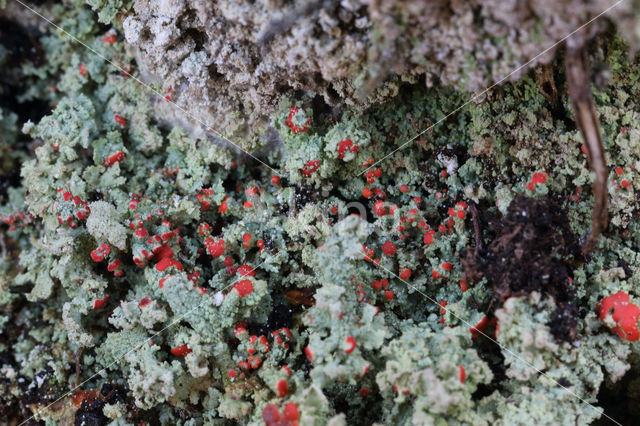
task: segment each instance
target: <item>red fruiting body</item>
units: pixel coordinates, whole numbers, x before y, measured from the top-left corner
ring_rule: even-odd
[[[379,188],[373,188],[373,193],[374,191],[375,196],[381,199],[385,199],[386,197],[384,191]]]
[[[114,154],[108,157],[104,160],[103,165],[107,168],[111,167],[111,166],[117,162],[120,162],[124,160],[125,156],[124,152],[120,151],[119,151]]]
[[[362,196],[366,198],[370,198],[373,196],[373,192],[368,187],[364,187],[362,191]]]
[[[234,331],[234,335],[237,337],[246,333],[247,332],[246,327],[247,327],[247,323],[243,321],[244,322],[239,322],[236,326]]]
[[[144,307],[150,304],[151,303],[151,299],[147,297],[143,297],[139,302],[139,307]]]
[[[629,295],[621,290],[613,295],[603,298],[597,308],[601,320],[604,320],[610,314],[616,325],[612,330],[621,337],[630,341],[637,341],[640,337],[640,333],[638,327],[638,321],[640,317],[640,308],[629,302]]]
[[[623,169],[620,167],[616,167],[615,171],[618,176],[621,176],[623,173]]]
[[[408,279],[411,275],[412,271],[409,269],[405,268],[403,269],[402,269],[399,275],[400,278],[404,280]]]
[[[120,264],[120,260],[119,259],[115,259],[110,263],[108,264],[107,268],[110,272],[114,271],[119,268]]]
[[[83,63],[82,62],[79,66],[79,70],[82,76],[85,77],[89,74],[88,73]]]
[[[273,176],[271,180],[272,184],[277,185],[275,184],[279,184],[280,180],[280,177],[278,176]]]
[[[212,257],[216,258],[224,254],[225,250],[225,244],[224,240],[220,239],[216,241],[209,237],[205,238],[205,246],[207,250]]]
[[[472,339],[476,339],[478,335],[483,334],[484,334],[484,330],[487,326],[489,324],[489,320],[488,317],[484,316],[475,326],[469,329],[469,330],[472,335]]]
[[[297,107],[290,107],[288,118],[286,124],[291,130],[294,133],[301,133],[307,131],[308,127],[312,120],[312,117],[306,118],[306,112]]]
[[[115,114],[114,117],[114,121],[115,119],[116,123],[123,127],[127,126],[126,125],[126,120],[121,115]]]
[[[451,263],[447,262],[445,262],[441,264],[441,266],[442,268],[447,271],[451,271],[452,270],[452,266]]]
[[[539,184],[543,184],[546,182],[547,178],[547,174],[544,172],[538,172],[533,175],[531,180],[527,187],[528,187],[529,190],[534,190],[536,185]]]
[[[201,236],[206,236],[210,235],[211,231],[211,228],[209,224],[205,223],[201,223],[198,228],[198,231]]]
[[[98,299],[94,301],[93,305],[93,309],[95,310],[103,308],[108,301],[109,299],[109,295],[107,295],[102,298],[104,299]]]
[[[287,381],[283,379],[282,379],[277,382],[276,388],[277,388],[278,397],[282,397],[281,398],[285,396],[289,393],[289,389]]]
[[[92,251],[90,255],[91,255],[92,260],[96,262],[99,262],[103,260],[105,256],[108,256],[111,250],[111,246],[107,243],[102,243],[98,248]]]
[[[112,44],[116,42],[116,38],[115,34],[108,34],[104,36],[103,36],[101,40],[105,43]]]
[[[262,417],[267,426],[273,426],[280,425],[281,421],[280,414],[276,405],[272,404],[267,404],[263,410]]]
[[[338,158],[342,159],[343,157],[344,159],[344,153],[351,148],[351,147],[353,143],[350,139],[346,139],[340,142],[339,142],[337,146]]]
[[[250,276],[255,277],[256,273],[254,269],[250,265],[244,264],[237,269],[237,273],[241,276],[245,277]]]
[[[466,373],[464,367],[461,365],[458,366],[459,372],[459,381],[462,383],[464,383],[466,377]]]
[[[384,295],[386,299],[390,299],[389,300],[393,299],[394,295],[394,292],[390,291],[385,291]]]
[[[309,361],[313,361],[313,355],[311,350],[309,346],[306,346],[304,350],[306,356]]]
[[[432,244],[433,240],[433,235],[430,233],[426,233],[428,234],[425,234],[423,239],[424,243],[428,245]]]
[[[165,270],[170,267],[175,267],[180,271],[184,270],[183,269],[182,263],[177,260],[172,258],[162,258],[156,265],[156,270],[161,272]]]
[[[253,287],[253,283],[249,280],[242,280],[233,285],[232,290],[235,289],[241,297],[244,297],[252,293],[254,288]]]
[[[201,204],[201,210],[205,211],[206,210],[211,206],[211,198],[214,194],[214,193],[213,189],[208,189],[204,188],[199,190],[197,195],[196,196],[198,203]]]
[[[379,216],[383,216],[386,214],[384,206],[384,201],[380,200],[378,200],[374,203],[373,208],[373,210],[376,215]]]
[[[249,200],[245,201],[243,205],[245,208],[249,208],[253,207],[253,202]]]
[[[306,162],[301,172],[305,177],[311,177],[313,173],[317,171],[318,170],[320,166],[320,162],[317,160],[311,160]]]
[[[192,352],[192,350],[186,345],[183,345],[172,348],[170,351],[172,355],[179,357],[183,357]]]
[[[299,413],[296,404],[291,402],[285,405],[282,415],[279,412],[277,407],[273,404],[268,404],[263,410],[262,416],[264,421],[267,426],[298,426]]]
[[[467,282],[464,280],[460,280],[460,287],[462,292],[466,292],[468,289]]]
[[[299,418],[299,414],[298,409],[295,403],[290,402],[285,405],[283,412],[285,419],[286,419],[291,422],[296,422]]]
[[[621,186],[626,189],[627,188],[630,186],[629,182],[625,179],[624,178],[621,182]]]
[[[174,254],[173,250],[170,246],[166,245],[162,245],[157,247],[154,251],[155,255],[155,259],[159,261],[160,260],[164,259],[173,258]]]
[[[352,336],[348,336],[345,340],[346,347],[345,348],[345,353],[350,354],[356,347],[356,339]]]
[[[382,246],[382,250],[385,255],[388,256],[392,256],[396,251],[396,246],[390,241],[386,241]]]
[[[139,228],[135,231],[134,235],[138,238],[142,239],[148,237],[149,233],[148,232],[145,228]]]

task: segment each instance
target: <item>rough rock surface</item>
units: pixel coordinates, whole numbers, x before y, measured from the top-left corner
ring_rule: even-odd
[[[403,82],[423,81],[427,86],[440,84],[477,92],[495,82],[500,82],[516,69],[509,79],[515,80],[536,64],[550,62],[555,52],[555,43],[615,3],[611,0],[558,2],[554,0],[534,1],[509,0],[469,1],[311,0],[287,2],[280,0],[240,1],[177,0],[137,0],[123,24],[127,41],[138,48],[138,64],[150,80],[159,82],[170,98],[182,107],[183,112],[159,99],[160,116],[212,133],[212,129],[234,139],[262,133],[282,96],[325,104],[333,108],[346,105],[366,107],[372,103],[395,95]],[[633,22],[631,2],[624,2],[607,15],[618,19],[621,27]],[[606,26],[606,20],[598,20],[574,35],[576,39],[588,38]]]

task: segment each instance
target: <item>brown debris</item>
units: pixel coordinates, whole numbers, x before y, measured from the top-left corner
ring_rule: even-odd
[[[572,341],[576,335],[576,308],[573,301],[575,297],[571,279],[572,272],[575,266],[582,258],[577,238],[570,230],[567,218],[560,206],[553,202],[518,196],[511,203],[508,213],[501,221],[491,224],[496,236],[483,250],[479,241],[475,247],[467,248],[466,256],[462,261],[467,279],[473,282],[485,278],[493,288],[494,294],[492,305],[500,305],[510,297],[526,295],[534,291],[553,297],[558,307],[551,323],[552,331],[559,340]]]
[[[313,306],[315,303],[314,295],[315,293],[315,288],[306,288],[301,290],[296,289],[288,290],[285,294],[288,303],[294,305],[303,305],[309,307]]]
[[[472,221],[474,229],[474,234],[476,246],[475,249],[476,254],[480,250],[484,250],[484,244],[482,236],[482,232],[480,218],[477,208],[474,202],[472,200],[469,204],[470,211],[472,215]]]
[[[549,100],[552,110],[557,112],[560,108],[560,103],[553,73],[553,69],[551,64],[541,64],[535,68],[535,79],[540,92]]]
[[[600,235],[607,228],[607,178],[608,174],[605,161],[605,157],[598,120],[590,88],[591,83],[588,58],[585,46],[583,44],[578,48],[568,45],[565,60],[569,97],[571,101],[575,118],[588,153],[588,157],[591,168],[596,175],[592,188],[594,196],[594,205],[592,215],[591,231],[589,237],[584,243],[582,249],[585,255],[593,250]]]

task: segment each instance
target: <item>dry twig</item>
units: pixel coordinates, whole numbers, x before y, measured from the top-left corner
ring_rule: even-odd
[[[585,255],[593,250],[601,233],[607,228],[607,171],[604,150],[601,138],[599,123],[591,93],[589,63],[586,49],[584,44],[579,47],[568,46],[565,59],[569,98],[570,98],[575,118],[587,150],[590,165],[596,176],[592,188],[594,196],[594,204],[590,234],[582,246],[582,250]]]

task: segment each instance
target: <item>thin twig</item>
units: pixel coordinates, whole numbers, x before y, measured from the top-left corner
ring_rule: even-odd
[[[76,359],[76,363],[75,367],[76,371],[76,384],[80,384],[80,378],[81,368],[80,364],[81,362],[81,358],[84,351],[84,347],[81,347],[76,353],[75,355]]]
[[[578,48],[568,45],[565,60],[569,97],[571,101],[576,121],[587,149],[588,157],[591,168],[595,173],[595,180],[592,187],[594,198],[594,203],[590,234],[583,244],[582,249],[584,256],[594,250],[600,235],[607,227],[607,171],[599,124],[592,96],[588,57],[585,45],[581,44]]]
[[[475,252],[482,251],[484,250],[484,245],[483,241],[482,236],[481,224],[477,207],[473,201],[469,201],[469,206],[472,216],[472,221],[474,229],[474,234],[476,242]]]

